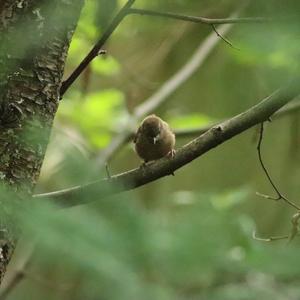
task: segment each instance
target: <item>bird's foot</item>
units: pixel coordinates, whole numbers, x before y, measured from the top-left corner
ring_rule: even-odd
[[[167,157],[171,158],[175,158],[174,157],[176,153],[176,150],[174,149],[170,150],[167,154]],[[175,176],[174,172],[171,172],[170,175]]]
[[[176,153],[176,151],[177,150],[173,149],[171,150],[167,153],[167,157],[172,158],[174,158]]]

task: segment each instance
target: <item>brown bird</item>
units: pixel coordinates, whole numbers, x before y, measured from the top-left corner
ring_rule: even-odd
[[[171,130],[168,124],[160,118],[153,114],[147,117],[143,120],[136,133],[133,141],[135,144],[135,149],[138,155],[146,162],[156,160],[163,157],[167,155],[174,156],[175,154],[174,145],[175,147],[175,135]]]

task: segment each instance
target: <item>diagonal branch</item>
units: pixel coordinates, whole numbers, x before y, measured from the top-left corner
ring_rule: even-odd
[[[135,0],[128,0],[127,2],[115,17],[110,24],[100,39],[91,50],[78,66],[72,73],[62,84],[60,91],[60,97],[62,97],[68,89],[79,76],[88,65],[94,58],[98,56],[101,49],[105,43],[117,27],[122,21],[126,16],[128,14],[128,10],[133,4]]]
[[[212,127],[224,121],[225,120],[220,120],[217,122],[212,123],[199,127],[173,130],[177,138],[195,137],[200,135],[204,133],[210,129]],[[272,120],[278,119],[298,112],[300,111],[300,101],[296,101],[295,103],[291,103],[290,105],[287,105],[278,111],[272,116]],[[133,132],[132,135],[133,137]]]
[[[162,12],[144,9],[137,9],[131,8],[128,10],[128,14],[145,15],[147,16],[160,17],[175,19],[185,21],[210,25],[224,24],[251,23],[266,23],[282,21],[290,20],[292,18],[284,17],[280,18],[260,17],[250,17],[238,18],[234,17],[224,18],[207,18],[203,17],[191,16],[179,14],[166,12]]]
[[[215,25],[222,24],[252,23],[265,23],[282,21],[285,22],[288,20],[292,20],[295,18],[287,17],[276,18],[262,17],[257,17],[239,18],[233,17],[216,19],[210,18],[191,16],[184,15],[172,13],[161,12],[144,9],[138,9],[130,8],[136,0],[128,0],[127,2],[115,17],[109,25],[104,33],[100,39],[91,50],[78,66],[71,74],[62,84],[60,91],[60,97],[62,97],[69,88],[94,58],[97,57],[102,47],[118,26],[126,16],[132,14],[139,15],[143,15],[168,18],[203,24],[211,25],[213,29],[218,36],[227,43],[232,46],[232,44],[228,40],[224,38],[222,34],[217,31]]]
[[[174,158],[163,158],[152,163],[143,168],[134,169],[124,173],[112,176],[108,179],[99,180],[89,184],[59,191],[36,195],[33,198],[38,199],[44,197],[51,197],[52,200],[66,207],[87,203],[98,199],[124,191],[130,190],[154,181],[160,178],[171,174],[180,168],[212,149],[255,125],[265,121],[278,110],[300,93],[299,79],[297,78],[286,86],[270,95],[259,103],[246,111],[213,127],[199,137],[193,140],[178,150]],[[89,197],[85,197],[88,193]]]
[[[206,39],[200,44],[191,57],[180,70],[169,79],[151,96],[141,104],[135,108],[134,112],[127,124],[124,126],[124,130],[117,135],[108,146],[108,147],[98,153],[96,160],[98,165],[102,166],[128,141],[129,141],[132,135],[132,130],[136,127],[138,120],[151,113],[159,107],[179,88],[200,68],[220,40],[213,31],[212,33],[208,35]],[[223,35],[229,31],[232,25],[223,25],[218,28],[218,32]]]
[[[176,139],[183,138],[193,138],[199,136],[204,133],[210,129],[214,126],[226,120],[224,119],[218,121],[210,123],[206,125],[192,128],[174,129],[173,130],[174,134],[176,135]],[[300,101],[296,101],[295,103],[289,103],[291,104],[285,106],[279,110],[272,116],[272,120],[278,119],[287,116],[291,115],[300,111]],[[135,133],[133,130],[131,133],[130,139],[129,137],[127,142],[128,142],[132,139]]]

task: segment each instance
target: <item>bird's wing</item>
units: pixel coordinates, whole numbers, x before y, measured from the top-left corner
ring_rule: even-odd
[[[162,121],[163,124],[165,128],[169,129],[170,131],[171,129],[168,123],[164,121]]]
[[[137,130],[137,131],[134,136],[133,139],[133,143],[136,143],[137,140],[139,135],[140,135],[140,132],[141,128],[140,126]]]

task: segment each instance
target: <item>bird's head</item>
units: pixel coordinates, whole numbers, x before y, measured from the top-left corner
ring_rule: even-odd
[[[155,144],[160,140],[161,136],[162,125],[162,121],[160,118],[153,114],[144,119],[141,126],[142,126],[142,131],[144,135],[153,140],[153,144]]]

